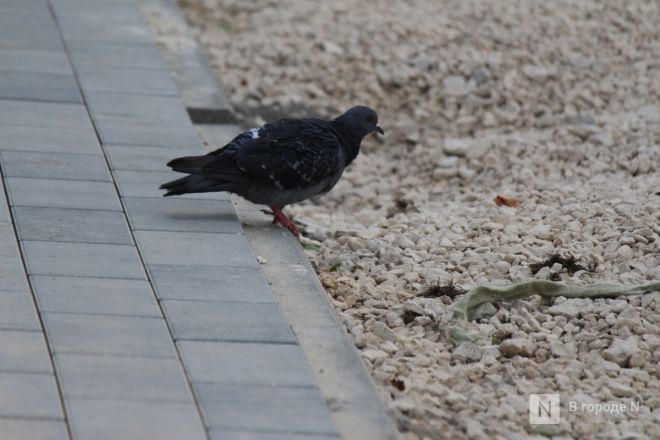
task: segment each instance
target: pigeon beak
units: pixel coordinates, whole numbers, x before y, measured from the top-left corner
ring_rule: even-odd
[[[385,133],[383,129],[379,126],[376,126],[376,131],[382,135],[386,134]]]

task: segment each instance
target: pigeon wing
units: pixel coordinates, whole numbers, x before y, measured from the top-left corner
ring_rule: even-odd
[[[314,186],[330,180],[343,170],[343,150],[339,139],[334,131],[325,121],[315,120],[283,120],[273,124],[268,124],[260,129],[247,132],[235,154],[235,165],[254,181],[275,187],[281,190],[302,189]],[[202,168],[205,175],[213,175],[214,162]]]

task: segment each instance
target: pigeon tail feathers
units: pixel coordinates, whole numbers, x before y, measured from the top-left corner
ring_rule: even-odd
[[[222,191],[222,185],[215,179],[200,175],[191,175],[174,180],[161,185],[159,189],[168,190],[163,196],[165,197],[190,193],[198,193],[218,191]]]
[[[175,171],[180,172],[192,174],[199,173],[203,167],[213,161],[217,157],[206,155],[200,156],[190,156],[182,157],[174,159],[166,164]]]

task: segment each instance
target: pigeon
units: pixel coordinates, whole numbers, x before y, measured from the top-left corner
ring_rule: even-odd
[[[247,131],[237,136],[226,145],[205,155],[183,157],[171,160],[167,165],[173,170],[189,175],[161,185],[160,189],[166,190],[165,197],[190,193],[217,192],[229,192],[240,196],[251,202],[269,206],[274,216],[273,223],[278,222],[299,238],[300,233],[296,225],[282,210],[285,206],[324,194],[334,187],[345,169],[358,156],[362,140],[374,131],[384,135],[383,129],[379,126],[377,113],[367,106],[355,106],[333,120],[325,120],[316,118],[294,119],[283,119]]]

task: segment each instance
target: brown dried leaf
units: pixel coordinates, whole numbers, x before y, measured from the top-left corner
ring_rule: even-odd
[[[521,200],[516,198],[507,196],[497,195],[495,199],[494,200],[497,206],[502,206],[515,207],[519,206],[522,202]]]

